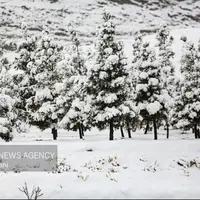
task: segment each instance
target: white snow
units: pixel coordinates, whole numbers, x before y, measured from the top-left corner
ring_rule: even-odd
[[[185,95],[187,98],[192,98],[193,94],[193,92],[186,92]]]
[[[155,114],[159,111],[162,106],[161,105],[158,101],[156,101],[152,103],[149,103],[146,107],[147,110],[150,115],[154,115]]]
[[[107,59],[108,64],[113,65],[118,63],[119,59],[120,58],[116,55],[110,55]]]
[[[0,93],[0,108],[8,108],[10,111],[13,105],[13,101],[10,96],[9,96],[5,94]]]
[[[107,93],[109,94],[105,94],[105,96],[103,98],[103,102],[107,103],[108,104],[115,102],[117,99],[117,97],[115,93]]]
[[[4,125],[6,124],[1,125],[0,123],[0,132],[3,134],[5,134],[9,131],[8,128],[7,129]]]
[[[102,71],[101,70],[99,77],[101,79],[103,79],[109,76],[108,75],[106,72]]]
[[[146,84],[137,84],[136,89],[136,91],[138,91],[142,90],[146,92],[147,91],[148,85]]]
[[[46,88],[37,91],[35,97],[35,101],[38,102],[36,101],[41,101],[46,98],[49,99],[53,98],[52,97],[51,92],[49,89],[50,88],[44,87]]]
[[[148,77],[148,73],[144,72],[141,72],[143,73],[139,73],[141,74],[139,75],[141,79],[146,79]]]
[[[68,171],[62,173],[56,174],[44,172],[26,172],[16,173],[12,172],[4,173],[0,173],[0,198],[25,198],[24,194],[17,189],[23,187],[25,181],[30,191],[33,186],[39,186],[44,194],[42,198],[48,199],[59,198],[149,198],[200,198],[200,192],[199,188],[200,180],[200,171],[197,166],[187,167],[182,167],[176,163],[178,162],[182,163],[186,166],[187,162],[195,160],[200,163],[199,156],[200,150],[199,141],[191,139],[194,137],[190,133],[181,135],[179,131],[174,131],[170,133],[170,139],[166,140],[164,130],[159,131],[159,140],[154,142],[152,134],[145,135],[141,132],[133,133],[133,139],[128,139],[120,140],[120,133],[117,131],[115,135],[116,140],[111,142],[107,141],[108,137],[108,130],[99,132],[95,128],[90,132],[86,132],[84,141],[78,140],[78,133],[64,130],[59,130],[58,141],[51,141],[50,129],[42,132],[32,128],[30,133],[26,134],[24,138],[20,136],[15,137],[12,144],[20,145],[23,144],[36,144],[41,145],[54,144],[58,145],[59,160],[63,160],[67,164],[59,167],[59,171]],[[43,141],[35,141],[38,137]],[[6,144],[2,142],[1,145]]]
[[[150,78],[148,82],[148,84],[154,86],[158,85],[159,82],[158,79],[154,78]]]

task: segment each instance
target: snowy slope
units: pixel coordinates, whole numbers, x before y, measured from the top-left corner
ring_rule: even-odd
[[[147,35],[146,39],[151,41],[154,46],[155,42],[154,32],[162,23],[167,23],[172,31],[171,33],[174,38],[174,42],[173,47],[176,54],[174,59],[174,63],[176,67],[176,74],[180,76],[179,70],[180,66],[180,60],[183,42],[179,38],[184,35],[188,37],[189,40],[196,42],[200,39],[199,15],[200,7],[200,1],[179,0],[163,1],[153,0],[155,1],[141,0],[60,0],[56,3],[51,3],[47,0],[0,0],[1,3],[0,8],[1,17],[0,36],[0,44],[5,50],[11,61],[14,57],[13,51],[17,48],[11,41],[19,41],[22,35],[22,31],[20,29],[21,24],[23,23],[27,24],[30,34],[40,35],[42,30],[46,30],[53,34],[56,39],[61,42],[67,43],[69,40],[68,24],[72,23],[74,27],[79,33],[82,43],[90,47],[94,41],[97,28],[101,21],[102,14],[104,10],[110,11],[115,17],[114,19],[117,25],[117,38],[124,42],[126,54],[131,62],[132,54],[132,44],[134,33],[138,30],[145,31]]]
[[[137,30],[141,30],[147,32],[147,38],[154,46],[155,42],[154,32],[162,23],[167,23],[171,29],[174,40],[173,48],[176,54],[174,59],[174,63],[176,67],[176,74],[180,76],[179,72],[181,52],[183,43],[179,40],[182,35],[186,35],[190,41],[197,42],[200,38],[200,31],[198,18],[200,9],[200,1],[190,1],[186,0],[180,1],[173,0],[169,1],[125,0],[71,0],[60,0],[56,3],[51,3],[47,0],[0,0],[1,5],[0,6],[1,22],[0,31],[0,44],[5,50],[11,61],[14,56],[12,52],[17,48],[11,41],[19,41],[22,35],[22,31],[20,29],[21,24],[23,23],[27,24],[30,34],[40,35],[42,30],[46,30],[53,34],[57,40],[66,43],[66,46],[69,39],[68,26],[71,22],[75,29],[79,32],[82,42],[90,46],[93,41],[98,26],[101,22],[102,14],[104,10],[110,11],[115,17],[115,21],[117,25],[117,35],[118,39],[124,42],[126,54],[131,62],[132,52],[132,43],[134,34]]]
[[[82,37],[85,42],[91,42],[92,39],[96,31],[96,27],[101,21],[102,12],[105,10],[109,11],[115,16],[115,20],[118,25],[117,32],[119,36],[129,36],[133,35],[135,31],[140,30],[147,32],[155,31],[161,24],[166,23],[172,28],[199,27],[200,15],[199,16],[200,6],[200,2],[191,0],[179,1],[175,0],[165,1],[153,0],[155,1],[145,0],[68,0],[59,0],[55,3],[50,3],[50,0],[0,0],[0,14],[1,18],[0,35],[3,38],[10,38],[16,40],[20,38],[22,34],[20,30],[21,23],[27,23],[30,33],[35,34],[40,34],[40,31],[44,29],[55,35],[57,39],[67,41],[69,33],[68,34],[67,26],[69,23],[73,23],[77,31],[79,31]]]

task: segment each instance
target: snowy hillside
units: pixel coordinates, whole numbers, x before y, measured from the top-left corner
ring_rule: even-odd
[[[1,39],[0,44],[8,55],[11,60],[13,56],[12,52],[17,48],[12,42],[15,41],[19,41],[23,33],[20,28],[23,23],[27,24],[29,34],[41,35],[41,31],[44,30],[48,31],[59,41],[64,41],[65,43],[69,41],[69,34],[68,25],[73,24],[75,30],[77,30],[82,42],[90,46],[94,39],[98,27],[102,20],[102,14],[104,10],[111,12],[115,17],[114,21],[116,22],[117,26],[117,31],[116,29],[118,39],[124,42],[125,46],[125,53],[131,61],[132,51],[132,45],[134,33],[139,30],[147,33],[147,40],[151,40],[152,44],[155,44],[154,32],[161,26],[159,25],[166,23],[172,30],[171,34],[174,38],[173,48],[176,54],[174,59],[174,63],[176,66],[176,74],[180,76],[179,72],[180,64],[180,59],[182,48],[182,41],[180,41],[180,36],[187,36],[190,41],[196,42],[200,39],[199,35],[200,31],[199,24],[200,18],[199,14],[200,8],[200,1],[179,1],[174,0],[170,1],[155,1],[125,0],[87,0],[83,1],[77,0],[60,0],[53,3],[49,0],[21,0],[17,1],[13,0],[0,0],[1,4],[0,9],[1,16],[0,37]]]
[[[59,39],[66,41],[68,41],[69,33],[67,27],[68,23],[73,23],[76,29],[80,34],[82,38],[85,42],[91,42],[96,32],[96,28],[101,22],[101,14],[105,9],[115,16],[115,20],[118,26],[117,33],[120,37],[131,36],[138,30],[145,32],[154,32],[161,24],[166,23],[172,28],[199,27],[200,17],[199,13],[200,7],[200,1],[185,0],[181,1],[174,0],[166,1],[153,0],[155,1],[147,0],[67,0],[60,0],[56,1],[46,0],[0,0],[0,14],[1,18],[0,31],[0,36],[3,38],[11,38],[16,40],[21,37],[22,33],[20,31],[21,23],[27,23],[29,27],[29,31],[33,34],[40,34],[40,31],[44,29],[55,35]]]

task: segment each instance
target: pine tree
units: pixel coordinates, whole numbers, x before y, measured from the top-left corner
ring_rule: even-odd
[[[36,82],[34,76],[32,72],[32,64],[35,60],[33,56],[34,52],[36,48],[37,38],[29,35],[27,33],[25,25],[22,30],[24,34],[23,40],[22,41],[18,46],[15,59],[12,65],[12,68],[14,72],[12,78],[14,86],[13,87],[13,94],[16,98],[15,109],[17,116],[18,119],[22,122],[29,124],[30,114],[27,110],[26,108],[27,104],[27,100],[35,95],[35,92],[33,88],[35,86]]]
[[[122,43],[116,42],[115,39],[115,26],[111,19],[111,15],[107,13],[104,13],[103,18],[104,22],[99,29],[97,37],[96,48],[95,63],[93,67],[89,73],[87,89],[88,95],[90,95],[92,100],[91,100],[93,123],[94,125],[101,129],[106,129],[109,125],[110,129],[109,139],[112,140],[114,139],[114,128],[120,128],[121,107],[126,99],[125,80],[128,74],[126,68],[127,61],[123,53],[123,47]]]
[[[61,98],[64,100],[60,106],[64,108],[62,114],[63,116],[60,125],[63,128],[76,131],[79,130],[80,139],[84,139],[84,131],[89,128],[88,115],[90,110],[90,106],[88,103],[85,89],[86,85],[86,77],[87,71],[85,63],[85,59],[81,47],[80,42],[75,31],[71,29],[71,44],[70,48],[66,50],[65,54],[65,58],[59,64],[59,70],[63,75],[62,77],[63,89],[59,98]]]
[[[175,118],[176,118],[175,122],[177,127],[186,129],[193,128],[195,134],[195,138],[198,138],[198,126],[200,122],[200,97],[199,99],[200,91],[200,66],[199,68],[200,62],[200,41],[197,48],[193,43],[189,42],[187,42],[187,39],[188,38],[184,37],[182,39],[185,43],[184,48],[184,52],[182,56],[181,63],[181,72],[184,78],[184,79],[179,81],[177,84],[177,90],[175,102],[175,109],[176,107],[174,119]]]
[[[157,44],[159,52],[158,55],[159,61],[162,69],[161,74],[162,77],[161,78],[163,86],[163,87],[167,88],[168,92],[171,93],[172,93],[173,89],[173,81],[175,77],[174,75],[175,69],[171,59],[172,59],[175,53],[173,51],[171,46],[173,41],[174,40],[172,36],[170,36],[170,31],[166,25],[163,25],[158,31],[156,37],[158,44]]]
[[[163,90],[162,79],[161,81],[162,76],[161,71],[162,69],[156,59],[156,55],[154,49],[153,49],[149,47],[149,43],[144,43],[142,46],[140,55],[141,55],[140,61],[138,61],[138,72],[136,73],[138,78],[137,77],[136,92],[136,97],[135,99],[137,103],[137,105],[140,110],[140,114],[144,120],[149,122],[151,121],[153,122],[154,132],[154,139],[157,140],[157,131],[158,125],[162,120],[166,118],[166,106],[168,95],[164,89]]]
[[[167,26],[165,25],[163,25],[158,31],[156,37],[156,38],[158,41],[158,51],[159,49],[158,58],[159,62],[162,69],[161,72],[161,82],[163,85],[162,87],[166,89],[171,99],[169,102],[168,109],[168,114],[166,119],[167,137],[168,139],[169,135],[169,130],[171,114],[173,107],[173,100],[172,96],[174,95],[174,85],[175,77],[174,72],[175,74],[175,69],[172,63],[172,59],[175,53],[173,51],[171,46],[173,41],[173,37],[171,35],[170,37],[170,32]]]
[[[136,105],[136,101],[135,100],[136,96],[136,92],[137,76],[138,68],[141,56],[140,54],[141,52],[140,50],[142,46],[142,39],[143,35],[139,33],[136,33],[132,47],[133,47],[133,55],[132,62],[129,66],[128,64],[128,69],[129,73],[126,79],[126,85],[125,89],[127,89],[127,94],[126,99],[124,103],[126,110],[122,112],[123,114],[122,116],[124,120],[124,122],[123,124],[127,124],[128,125],[127,126],[129,137],[131,137],[130,132],[130,127],[134,130],[136,130],[138,126],[139,122],[139,111]],[[127,123],[128,120],[131,123]]]
[[[13,102],[12,98],[8,95],[0,93],[0,137],[7,142],[12,140],[13,138],[13,134],[12,136],[13,130],[13,112],[12,110],[13,106]]]
[[[185,129],[190,128],[186,125],[187,126],[181,125],[180,121],[181,119],[181,114],[180,116],[179,112],[184,109],[184,105],[183,103],[181,91],[181,87],[182,87],[184,82],[183,81],[181,78],[176,77],[174,84],[174,100],[173,98],[174,104],[174,109],[172,111],[171,124],[173,127],[174,128],[187,128]]]
[[[59,111],[58,113],[57,106],[56,97],[59,96],[60,87],[59,82],[60,77],[57,72],[57,67],[56,69],[57,64],[61,59],[61,53],[62,47],[54,43],[53,39],[47,34],[43,31],[43,36],[37,41],[35,50],[33,52],[32,56],[34,60],[28,64],[30,70],[31,76],[33,79],[34,84],[31,88],[32,94],[26,101],[26,109],[30,115],[30,119],[29,123],[37,126],[42,130],[49,128],[52,128],[53,139],[56,140],[57,138],[57,126],[59,115]]]
[[[13,138],[13,133],[12,135],[14,128],[14,123],[15,115],[13,109],[15,100],[10,96],[11,95],[11,91],[10,91],[12,82],[12,78],[8,70],[9,64],[7,59],[3,57],[3,50],[0,49],[0,137],[7,142],[11,141]]]

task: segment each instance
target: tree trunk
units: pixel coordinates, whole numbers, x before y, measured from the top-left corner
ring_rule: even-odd
[[[197,129],[197,138],[200,138],[200,129]]]
[[[80,125],[79,127],[79,135],[80,139],[83,139],[82,130]]]
[[[148,134],[147,133],[149,129],[149,121],[147,121],[146,129],[145,130],[144,134]]]
[[[154,118],[153,122],[154,130],[154,140],[157,140],[157,131],[156,120]]]
[[[141,121],[140,124],[140,129],[142,129],[143,125],[143,121]]]
[[[110,123],[110,131],[109,140],[113,140],[114,138],[114,133],[113,120],[111,118]]]
[[[82,124],[81,126],[82,136],[84,136],[84,128]]]
[[[54,126],[52,129],[53,140],[57,140],[57,130]]]
[[[127,125],[128,137],[131,138],[131,132],[129,124],[129,122],[130,121],[126,120]]]
[[[192,129],[192,133],[195,133],[195,131],[193,127]]]
[[[120,125],[121,137],[124,138],[124,136],[123,127],[121,126]]]
[[[194,125],[194,129],[195,139],[199,138],[198,137],[197,132],[197,124]]]
[[[169,137],[169,124],[168,123],[166,124],[167,128],[167,140]]]

